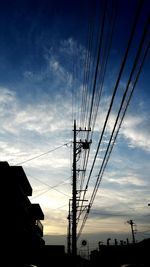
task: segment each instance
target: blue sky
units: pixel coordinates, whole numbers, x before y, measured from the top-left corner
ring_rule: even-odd
[[[7,160],[10,165],[22,165],[33,188],[33,194],[31,201],[40,203],[45,215],[44,226],[44,232],[45,236],[49,235],[54,237],[48,242],[66,242],[59,239],[60,235],[64,236],[67,232],[68,201],[71,196],[72,142],[73,119],[77,119],[77,124],[80,128],[78,117],[81,107],[84,64],[87,45],[88,25],[93,6],[91,1],[82,0],[78,1],[30,1],[4,1],[0,2],[0,126],[0,137],[1,153],[0,160]],[[96,244],[101,239],[106,240],[110,235],[119,237],[118,232],[131,239],[129,225],[124,223],[131,218],[136,221],[138,231],[136,236],[137,240],[148,237],[144,231],[150,230],[149,225],[149,204],[150,182],[149,176],[150,144],[149,138],[150,128],[150,97],[149,86],[150,82],[149,63],[150,58],[148,54],[113,150],[106,169],[83,233],[90,241]],[[112,93],[131,28],[135,7],[138,1],[118,1],[117,15],[106,75],[101,102],[96,121],[91,148],[88,171],[92,162],[98,140],[110,101]],[[133,60],[149,10],[149,1],[145,1],[143,7],[120,86],[116,101],[107,128],[107,134],[110,134],[116,113],[118,103],[131,68]],[[89,188],[87,197],[90,197],[101,160],[103,149],[99,155]],[[28,160],[58,147],[62,147],[33,160]],[[103,1],[97,1],[97,11],[103,9]],[[107,15],[110,20],[110,8],[113,2],[108,0],[110,5]],[[94,30],[94,39],[98,28],[97,23]],[[94,58],[94,49],[90,57]],[[147,40],[150,35],[148,30]]]

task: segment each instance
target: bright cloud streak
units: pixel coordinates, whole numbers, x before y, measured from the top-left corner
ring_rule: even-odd
[[[149,135],[149,123],[147,119],[147,116],[145,117],[139,115],[138,117],[131,117],[131,116],[126,118],[124,124],[122,131],[123,135],[128,139],[131,146],[135,147],[137,146],[144,150],[148,152],[150,152],[150,141],[148,137]]]

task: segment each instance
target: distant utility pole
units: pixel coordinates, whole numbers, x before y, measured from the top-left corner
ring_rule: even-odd
[[[88,142],[87,140],[83,141],[80,140],[78,143],[76,139],[77,132],[85,131],[89,131],[92,129],[86,129],[86,128],[82,130],[80,127],[78,131],[76,128],[76,120],[74,120],[74,127],[73,132],[74,130],[73,145],[73,174],[72,193],[72,211],[71,220],[69,215],[70,223],[72,223],[72,254],[75,259],[77,255],[77,190],[77,183],[76,185],[77,179],[77,163],[77,154],[79,154],[79,150],[81,150],[81,148],[85,149],[89,149],[89,143],[90,145],[91,141]],[[77,148],[77,144],[79,145]],[[70,235],[71,237],[71,234]]]
[[[132,221],[134,220],[131,220],[127,221],[128,225],[129,223],[131,227],[132,239],[133,244],[135,244],[135,229],[133,228],[137,225]]]
[[[72,199],[69,199],[69,213],[67,218],[68,220],[68,227],[67,242],[67,251],[69,255],[71,252],[71,203]]]

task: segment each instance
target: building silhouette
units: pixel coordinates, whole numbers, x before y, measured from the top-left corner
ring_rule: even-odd
[[[149,267],[150,265],[149,251],[150,243],[150,238],[148,238],[136,243],[123,242],[121,239],[122,242],[118,243],[115,242],[114,246],[109,244],[105,245],[103,244],[99,246],[99,250],[95,250],[91,251],[90,259],[91,265],[92,267],[96,267],[100,266],[105,267],[120,267],[124,265],[136,267]]]
[[[22,266],[26,263],[35,264],[39,261],[40,253],[45,243],[43,239],[43,226],[40,220],[44,220],[44,215],[41,208],[39,204],[32,204],[29,199],[29,196],[32,196],[32,188],[22,167],[20,166],[11,166],[6,162],[0,162],[1,192],[2,197],[1,200],[2,214],[1,218],[2,226],[1,230],[2,235],[1,244],[1,254],[2,256],[1,261],[5,260],[4,261],[4,266]]]

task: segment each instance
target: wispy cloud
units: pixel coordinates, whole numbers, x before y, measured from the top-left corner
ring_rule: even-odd
[[[56,102],[54,103],[50,101],[50,97],[48,97],[46,102],[44,96],[39,103],[30,104],[26,103],[23,107],[17,96],[17,95],[10,90],[4,88],[0,88],[1,96],[0,100],[1,108],[1,117],[0,115],[1,123],[1,131],[6,131],[15,134],[19,134],[24,131],[35,132],[39,134],[44,134],[48,132],[53,132],[59,129],[67,129],[70,123],[68,119],[64,114],[68,114],[71,119],[71,104],[67,102],[69,100],[62,97],[64,96],[56,95]],[[61,106],[59,105],[61,100],[62,102]]]
[[[148,152],[150,152],[150,145],[149,134],[150,130],[149,125],[148,116],[144,116],[142,113],[141,116],[139,115],[135,117],[136,116],[127,116],[127,117],[124,122],[122,129],[122,132],[125,138],[127,138],[131,147],[136,147],[136,146]]]
[[[119,175],[120,177],[119,176],[118,178],[118,174],[116,178],[116,176],[113,172],[112,175],[113,176],[109,178],[105,178],[108,182],[113,183],[115,183],[121,185],[125,185],[132,186],[130,185],[139,186],[146,186],[147,184],[147,182],[142,179],[142,177],[135,176],[135,173],[131,174],[130,174],[128,170],[127,169],[127,173],[129,173],[127,176],[127,174],[125,175],[121,174],[123,175]]]

